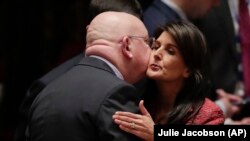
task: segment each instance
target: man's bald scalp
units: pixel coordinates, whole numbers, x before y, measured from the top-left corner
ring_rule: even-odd
[[[108,11],[110,12],[104,12],[96,16],[91,22],[87,30],[87,43],[89,43],[95,40],[100,39],[108,39],[106,40],[112,39],[112,40],[121,38],[122,36],[129,35],[133,35],[139,32],[140,33],[145,33],[145,35],[140,35],[143,36],[147,36],[147,31],[142,21],[137,17],[133,15],[123,12],[114,12]]]

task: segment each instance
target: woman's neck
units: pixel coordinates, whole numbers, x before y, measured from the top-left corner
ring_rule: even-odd
[[[155,83],[157,83],[157,86],[159,91],[159,95],[162,101],[161,102],[166,106],[173,106],[173,105],[175,101],[175,99],[177,95],[181,89],[183,84],[182,81],[174,82],[164,82],[160,81],[159,83],[159,81]]]
[[[159,103],[159,107],[157,108],[157,112],[156,119],[160,118],[161,117],[165,114],[165,115],[170,112],[173,108],[175,101],[177,95],[181,89],[183,84],[182,81],[176,82],[163,82],[157,81],[156,84],[159,91],[159,96],[157,100]]]

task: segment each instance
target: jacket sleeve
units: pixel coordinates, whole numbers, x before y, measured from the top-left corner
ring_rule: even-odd
[[[134,87],[128,85],[124,86],[125,85],[121,86],[121,85],[113,89],[104,100],[100,108],[96,118],[96,123],[99,130],[99,136],[101,140],[105,141],[109,140],[110,141],[131,141],[138,140],[140,139],[133,135],[125,132],[120,129],[117,124],[115,124],[112,118],[113,114],[117,111],[127,111],[135,113],[138,113],[138,105],[140,98],[140,94],[136,93],[136,91]]]

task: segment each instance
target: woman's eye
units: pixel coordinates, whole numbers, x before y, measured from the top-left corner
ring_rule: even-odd
[[[166,50],[170,55],[174,55],[175,54],[175,50],[172,48],[167,48]]]

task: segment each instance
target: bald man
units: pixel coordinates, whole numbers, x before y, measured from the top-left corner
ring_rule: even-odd
[[[138,113],[137,105],[142,95],[136,93],[136,88],[132,85],[144,77],[148,62],[149,56],[151,50],[149,44],[148,33],[143,23],[136,17],[126,13],[118,12],[105,12],[96,16],[87,28],[86,45],[86,53],[87,57],[83,58],[77,65],[48,85],[36,98],[33,103],[29,112],[29,125],[26,132],[27,140],[36,141],[102,141],[100,140],[119,141],[136,140],[137,138],[120,130],[118,126],[113,123],[112,116],[117,110],[128,111]]]

